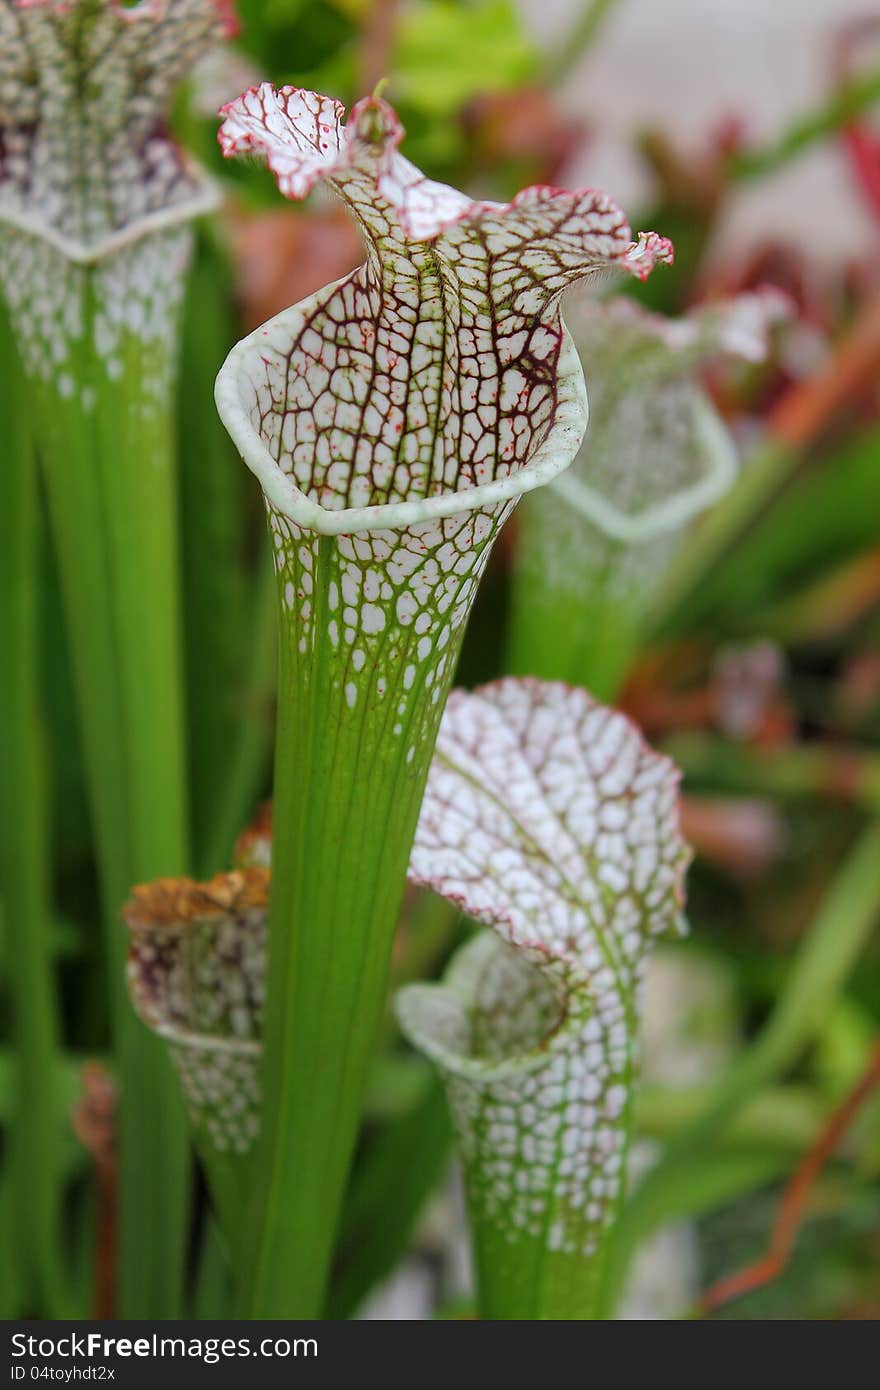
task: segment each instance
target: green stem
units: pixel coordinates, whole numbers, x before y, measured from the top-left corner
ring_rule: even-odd
[[[859,745],[812,742],[774,748],[760,748],[696,733],[674,735],[664,742],[664,749],[682,769],[691,788],[709,788],[727,793],[759,795],[785,800],[812,798],[852,802],[872,814],[880,814],[880,756],[872,749]]]
[[[272,704],[277,663],[277,626],[274,597],[275,579],[271,552],[265,544],[261,551],[258,570],[254,579],[250,607],[252,623],[243,679],[240,684],[241,700],[240,718],[232,740],[232,752],[223,759],[224,779],[207,833],[204,860],[206,871],[216,871],[218,867],[227,864],[236,838],[252,815],[268,770],[272,725]]]
[[[320,1312],[365,1086],[385,1003],[391,945],[403,892],[409,853],[438,727],[470,601],[452,605],[445,620],[433,613],[429,637],[421,623],[401,622],[395,614],[401,580],[392,585],[375,562],[359,558],[383,547],[385,533],[338,539],[300,532],[273,516],[279,564],[280,658],[267,1004],[264,1028],[263,1129],[249,1245],[244,1258],[242,1313],[262,1317],[316,1317]],[[453,575],[452,583],[473,595],[474,583]],[[425,533],[410,542],[430,555]],[[308,621],[295,609],[308,593]],[[486,550],[493,527],[487,523],[481,547]],[[281,538],[294,536],[286,557]]]
[[[601,1013],[581,981],[570,980],[561,1018],[556,987],[496,936],[483,932],[460,949],[439,985],[412,985],[397,996],[398,1015],[405,1035],[441,1066],[460,1143],[469,1210],[480,1317],[493,1320],[590,1320],[595,1318],[613,1226],[623,1204],[632,1124],[634,1011],[623,995],[619,1012],[606,995]],[[615,1017],[613,1041],[602,1020]]]
[[[631,1100],[618,1126],[623,1138],[623,1161],[617,1176],[617,1188],[603,1229],[592,1252],[554,1250],[549,1247],[546,1228],[537,1236],[521,1236],[514,1243],[496,1222],[489,1222],[474,1213],[471,1221],[480,1317],[492,1320],[594,1320],[601,1317],[600,1297],[607,1266],[614,1223],[621,1208],[625,1194],[626,1162],[630,1141],[632,1105]],[[587,1182],[606,1177],[601,1163],[592,1169]]]
[[[743,180],[764,176],[784,166],[815,143],[832,135],[867,112],[880,101],[880,71],[874,71],[841,86],[816,110],[798,119],[774,142],[763,148],[734,153],[730,163],[730,173],[735,180]]]
[[[674,1141],[628,1201],[615,1232],[601,1307],[602,1316],[612,1316],[631,1259],[640,1244],[667,1215],[665,1195],[677,1189],[679,1172],[725,1128],[740,1109],[791,1064],[821,1024],[875,926],[880,912],[880,824],[873,823],[863,834],[841,870],[799,950],[785,989],[761,1035],[730,1069],[710,1108]]]
[[[510,1243],[497,1228],[484,1227],[474,1239],[474,1248],[479,1314],[482,1319],[510,1321],[557,1320],[592,1320],[599,1286],[600,1263],[596,1258],[585,1259],[577,1254],[550,1253],[541,1239],[518,1242],[515,1255],[511,1254]]]
[[[173,260],[180,261],[180,231],[145,238],[106,262],[82,268],[68,264],[52,249],[35,242],[28,252],[43,263],[44,289],[83,331],[67,335],[64,367],[46,372],[42,345],[29,345],[31,404],[59,563],[85,753],[105,917],[105,958],[121,1092],[120,1131],[120,1315],[169,1318],[180,1313],[188,1178],[188,1151],[183,1109],[163,1047],[133,1016],[125,991],[125,937],[118,914],[133,882],[185,871],[188,858],[178,597],[172,421],[168,392],[173,352],[173,317],[168,320],[169,337],[147,338],[118,321],[120,306],[132,313],[143,302],[145,315],[174,307]],[[145,290],[143,265],[163,268],[167,283]],[[115,311],[118,330],[112,346],[103,342]]]
[[[627,1165],[633,1127],[634,1072],[631,1057],[627,1065],[625,1106],[615,1125],[620,1144],[620,1163],[613,1178],[606,1171],[604,1158],[593,1156],[584,1186],[589,1193],[595,1182],[614,1185],[601,1224],[595,1223],[590,1246],[571,1250],[554,1249],[549,1233],[554,1223],[567,1214],[565,1199],[551,1203],[539,1234],[518,1233],[514,1240],[496,1220],[488,1219],[471,1192],[471,1221],[480,1317],[495,1320],[595,1320],[601,1316],[601,1296],[614,1230],[625,1200]],[[558,1147],[554,1162],[560,1170],[567,1157]],[[559,1179],[552,1179],[551,1190],[563,1187]],[[628,1026],[632,1037],[635,1024],[630,1015]]]
[[[197,873],[208,876],[226,867],[233,842],[252,806],[237,806],[238,818],[228,830],[228,818],[223,818],[222,839],[217,830],[218,809],[229,805],[230,748],[242,743],[254,724],[249,713],[239,722],[236,697],[245,683],[250,691],[249,647],[244,572],[246,502],[245,479],[228,436],[210,403],[219,353],[235,341],[232,274],[227,255],[209,225],[200,229],[194,266],[188,282],[182,326],[182,351],[176,413],[179,452],[181,533],[188,540],[182,554],[182,567],[193,837]],[[265,746],[257,751],[257,768],[264,767]],[[272,650],[271,632],[266,646]]]
[[[817,1136],[826,1117],[827,1103],[818,1092],[806,1087],[781,1085],[768,1087],[751,1098],[731,1120],[718,1142],[726,1148],[739,1149],[753,1148],[779,1149],[788,1154],[803,1152]],[[640,1087],[636,1107],[637,1128],[639,1135],[667,1142],[704,1115],[709,1108],[715,1093],[713,1084],[682,1088],[648,1084]]]
[[[571,73],[578,62],[582,59],[598,36],[601,26],[616,0],[588,0],[566,37],[554,50],[545,64],[545,83],[550,88],[557,86]]]
[[[612,702],[637,650],[644,596],[642,583],[627,581],[627,547],[613,541],[580,515],[550,487],[526,498],[520,511],[518,543],[512,588],[510,629],[505,668],[509,674],[559,680],[588,689],[597,698]]]
[[[45,800],[44,755],[38,725],[39,693],[38,650],[38,527],[35,455],[22,404],[23,378],[5,319],[0,324],[0,413],[5,423],[4,505],[0,514],[0,627],[8,657],[0,664],[0,897],[7,943],[6,960],[10,980],[17,1059],[16,1105],[10,1140],[10,1209],[14,1234],[12,1242],[27,1311],[47,1317],[63,1316],[61,1229],[62,1172],[60,1162],[61,1098],[56,1084],[58,1045],[51,935],[49,844]]]

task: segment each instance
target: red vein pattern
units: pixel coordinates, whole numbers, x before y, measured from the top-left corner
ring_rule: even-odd
[[[299,199],[325,179],[349,207],[364,236],[366,260],[356,271],[271,320],[233,349],[217,380],[219,413],[267,497],[281,607],[281,696],[275,795],[277,813],[265,1069],[265,1146],[274,1170],[298,1184],[284,1221],[309,1254],[309,1280],[319,1285],[331,1253],[317,1216],[342,1194],[371,1052],[357,1042],[374,1036],[384,1007],[388,958],[424,783],[468,613],[495,536],[520,495],[562,472],[574,458],[586,425],[583,375],[560,316],[560,296],[569,285],[612,270],[641,275],[671,256],[669,244],[652,235],[634,240],[619,208],[601,192],[528,188],[507,206],[478,202],[426,178],[398,152],[403,132],[391,107],[376,97],[359,102],[346,122],[341,104],[319,94],[263,84],[224,109],[220,140],[224,153],[265,156],[283,194]],[[267,1207],[263,1249],[267,1270],[286,1235]],[[279,1283],[266,1307],[289,1308],[288,1290]]]
[[[541,187],[526,189],[508,207],[478,202],[422,176],[397,150],[403,133],[392,109],[375,97],[358,103],[345,126],[341,104],[314,93],[261,85],[227,107],[219,138],[226,154],[262,152],[286,196],[300,198],[326,178],[352,209],[366,237],[367,261],[362,268],[308,302],[286,343],[267,328],[263,372],[255,373],[247,409],[264,445],[301,492],[327,510],[375,507],[476,487],[520,470],[554,421],[555,377],[562,339],[558,299],[567,286],[614,266],[640,276],[671,255],[669,244],[653,236],[634,243],[621,210],[605,195],[591,190],[569,193]]]
[[[581,374],[565,338],[558,302],[567,286],[613,268],[641,276],[672,254],[668,243],[652,234],[634,241],[622,213],[606,195],[590,190],[571,193],[540,187],[527,189],[506,206],[480,202],[426,178],[398,152],[403,130],[387,103],[372,97],[357,104],[346,124],[341,104],[317,93],[262,84],[226,107],[219,138],[225,154],[262,154],[287,197],[302,197],[326,179],[352,210],[365,236],[366,262],[360,269],[273,320],[234,349],[218,380],[217,407],[267,496],[282,598],[292,639],[303,658],[303,680],[319,643],[338,652],[336,688],[350,709],[361,700],[388,708],[386,737],[402,735],[407,709],[429,706],[424,729],[437,727],[435,707],[448,690],[460,633],[492,542],[518,495],[568,466],[584,429]],[[332,550],[320,550],[320,537],[339,535]]]

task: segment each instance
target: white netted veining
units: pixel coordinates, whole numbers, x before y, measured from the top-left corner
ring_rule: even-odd
[[[526,468],[557,422],[560,405],[558,367],[564,341],[558,301],[564,288],[611,266],[641,276],[671,255],[669,244],[652,235],[634,242],[622,212],[606,195],[590,190],[568,193],[541,187],[526,189],[508,205],[482,203],[424,177],[397,151],[403,132],[391,107],[376,97],[359,102],[345,125],[341,104],[316,93],[262,84],[226,107],[220,140],[226,154],[257,153],[265,156],[285,196],[300,198],[326,178],[351,208],[365,236],[365,266],[260,329],[236,355],[238,402],[254,436],[244,455],[254,467],[253,448],[263,449],[262,482],[273,465],[305,497],[327,511],[362,509],[435,498],[501,480]]]
[[[436,890],[493,931],[464,947],[441,986],[411,986],[399,996],[398,1012],[405,1030],[444,1070],[467,1165],[472,1203],[512,1239],[535,1236],[556,1251],[591,1253],[599,1242],[622,1183],[626,1141],[624,1117],[632,1086],[636,996],[652,938],[680,930],[686,850],[678,829],[677,776],[669,760],[652,752],[625,717],[594,702],[586,693],[560,684],[507,679],[473,693],[453,692],[444,715],[411,859],[410,878]]]

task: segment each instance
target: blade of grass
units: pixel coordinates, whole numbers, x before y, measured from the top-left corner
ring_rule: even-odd
[[[213,813],[206,835],[203,857],[206,866],[228,864],[235,840],[252,816],[260,797],[268,770],[272,733],[277,661],[277,629],[274,597],[275,577],[271,551],[262,535],[257,572],[252,581],[248,612],[248,637],[238,695],[239,715],[234,731],[230,736],[231,750],[222,759],[224,779],[212,809]]]
[[[580,13],[563,40],[554,48],[545,65],[545,84],[552,89],[564,81],[587,52],[599,35],[603,23],[617,0],[585,0]]]
[[[103,901],[106,956],[121,1095],[120,1124],[120,1282],[118,1310],[123,1316],[171,1317],[180,1311],[188,1181],[188,1152],[183,1109],[164,1049],[133,1016],[125,991],[125,936],[118,914],[133,882],[186,870],[188,858],[172,426],[167,396],[170,345],[123,331],[112,359],[101,351],[105,291],[135,302],[144,295],[140,244],[121,254],[105,284],[99,271],[55,263],[59,299],[74,297],[86,331],[70,341],[67,373],[29,377],[30,399],[58,558],[83,738]]]
[[[7,1171],[0,1171],[0,1237],[0,1290],[0,1317],[7,1321],[20,1317],[25,1306],[25,1299],[22,1272],[14,1256],[13,1219],[13,1205],[10,1179]]]
[[[16,1101],[9,1145],[8,1209],[12,1226],[10,1242],[22,1287],[21,1296],[27,1309],[48,1318],[63,1316],[61,1227],[60,1098],[57,1082],[57,1010],[50,925],[50,863],[43,751],[38,723],[39,541],[35,455],[23,405],[23,378],[5,316],[0,314],[0,415],[5,423],[4,475],[5,497],[0,517],[0,626],[7,655],[0,665],[0,892],[17,1061]]]
[[[880,102],[880,71],[874,71],[843,84],[820,104],[817,109],[797,119],[773,142],[762,148],[735,152],[731,157],[729,169],[732,178],[738,181],[762,177],[777,171],[814,144],[834,134]]]
[[[341,1224],[339,1269],[331,1286],[326,1316],[331,1319],[344,1319],[352,1316],[374,1286],[394,1271],[405,1253],[420,1212],[438,1184],[449,1161],[452,1132],[441,1082],[431,1075],[424,1095],[408,1113],[389,1124],[357,1166],[346,1201]]]
[[[604,1317],[611,1316],[634,1252],[649,1233],[670,1216],[675,1193],[681,1189],[681,1174],[724,1129],[741,1108],[786,1069],[814,1036],[875,927],[880,913],[880,823],[872,823],[863,833],[841,869],[799,949],[785,987],[763,1032],[730,1068],[717,1091],[712,1105],[669,1145],[659,1162],[645,1177],[624,1208],[612,1242],[603,1302]]]
[[[71,1055],[58,1049],[55,1054],[55,1084],[64,1120],[61,1144],[61,1162],[66,1171],[72,1171],[76,1166],[76,1159],[81,1153],[67,1122],[67,1117],[81,1091],[78,1064]],[[18,1059],[16,1053],[4,1047],[0,1052],[0,1126],[10,1124],[14,1113],[18,1088]]]
[[[195,860],[199,874],[209,876],[226,865],[232,839],[217,849],[211,842],[216,809],[228,781],[228,750],[235,735],[234,698],[244,663],[245,476],[226,432],[210,405],[217,363],[235,340],[232,273],[218,241],[209,228],[200,228],[184,306],[181,361],[177,394],[177,424],[181,533],[188,539],[181,555],[186,648],[190,778]]]
[[[790,1153],[808,1145],[822,1126],[823,1107],[820,1096],[809,1089],[787,1085],[768,1087],[757,1094],[733,1118],[718,1140],[719,1148],[780,1148]],[[702,1116],[713,1102],[713,1087],[704,1085],[684,1088],[653,1085],[644,1085],[638,1094],[636,1102],[636,1130],[641,1135],[664,1141],[674,1139],[684,1126],[692,1124]]]
[[[210,1320],[231,1315],[234,1298],[233,1282],[228,1254],[218,1228],[212,1217],[207,1215],[201,1246],[197,1277],[193,1294],[191,1316],[198,1320]]]
[[[754,612],[761,611],[761,624],[767,605],[777,602],[798,583],[821,574],[830,566],[871,545],[877,535],[874,508],[880,431],[870,429],[850,437],[827,454],[815,469],[797,478],[797,486],[785,489],[780,497],[758,515],[723,560],[687,599],[687,615],[703,621],[721,613],[727,625],[756,627]]]
[[[658,591],[652,609],[653,627],[664,633],[694,623],[705,611],[708,602],[701,588],[754,520],[781,489],[798,464],[799,454],[772,441],[765,445],[759,454],[750,461],[723,502],[710,512],[699,528],[689,539]]]
[[[818,742],[806,742],[778,748],[753,747],[697,733],[674,735],[664,742],[664,748],[683,770],[692,787],[705,787],[735,793],[765,795],[786,800],[816,798],[856,803],[872,814],[880,814],[880,754],[866,747]]]
[[[836,1109],[797,1167],[782,1196],[766,1253],[757,1261],[712,1285],[700,1300],[700,1312],[710,1314],[734,1299],[779,1277],[791,1258],[799,1230],[803,1222],[810,1195],[822,1171],[861,1108],[880,1082],[880,1043],[876,1043],[867,1068],[857,1084]]]
[[[873,616],[880,602],[880,546],[846,560],[818,578],[813,579],[752,615],[752,631],[760,630],[763,635],[792,647],[805,643],[839,639],[847,632]]]

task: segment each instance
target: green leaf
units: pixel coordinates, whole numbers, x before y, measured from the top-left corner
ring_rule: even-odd
[[[369,249],[367,264],[263,326],[233,349],[217,381],[217,408],[266,496],[276,566],[280,640],[279,712],[275,778],[275,828],[264,1063],[263,1129],[242,1276],[242,1309],[265,1316],[314,1316],[320,1309],[371,1057],[384,1009],[390,952],[421,795],[467,616],[493,541],[517,497],[567,467],[584,425],[582,383],[557,311],[561,288],[610,264],[640,277],[669,251],[656,237],[631,242],[629,228],[604,194],[531,189],[507,206],[487,206],[419,175],[396,151],[403,133],[393,110],[378,97],[359,102],[345,125],[342,104],[317,93],[260,85],[228,108],[220,139],[225,153],[263,154],[287,197],[301,198],[325,178],[354,210]]]
[[[684,1214],[681,1195],[687,1191],[687,1176],[694,1162],[703,1163],[705,1152],[742,1109],[793,1062],[822,1025],[880,917],[880,825],[872,824],[862,835],[844,863],[798,951],[783,990],[764,1030],[728,1071],[709,1108],[673,1140],[656,1166],[648,1173],[627,1203],[614,1235],[602,1307],[607,1316],[614,1307],[634,1252],[653,1230],[670,1216]]]
[[[358,1161],[343,1211],[335,1272],[331,1284],[326,1316],[335,1319],[351,1317],[374,1286],[392,1273],[405,1254],[418,1217],[449,1164],[452,1133],[445,1098],[439,1082],[429,1077],[420,1098],[407,1112],[385,1125]]]
[[[794,485],[788,486],[761,512],[756,503],[737,525],[746,530],[705,572],[701,563],[678,589],[678,608],[664,621],[667,628],[697,623],[705,625],[722,614],[743,626],[757,609],[876,541],[875,505],[880,434],[871,428],[849,438],[829,452],[810,473],[798,472]],[[753,461],[746,469],[760,468],[760,461]],[[743,480],[743,488],[748,485],[748,472]]]
[[[9,1245],[19,1269],[25,1307],[39,1308],[48,1316],[62,1316],[61,1176],[58,1136],[61,1112],[57,1075],[56,985],[50,909],[51,879],[45,758],[40,720],[42,703],[39,685],[39,550],[42,537],[38,522],[36,462],[26,403],[24,378],[5,315],[0,311],[0,417],[5,421],[3,461],[4,498],[0,516],[0,631],[7,656],[0,664],[0,908],[11,999],[13,1039],[17,1049],[17,1082],[5,1198],[11,1226]]]
[[[508,0],[479,0],[463,5],[453,5],[441,0],[419,0],[403,9],[397,29],[392,72],[395,92],[403,103],[436,119],[454,116],[474,95],[513,88],[535,76],[538,66],[537,54],[523,33],[515,6]]]

